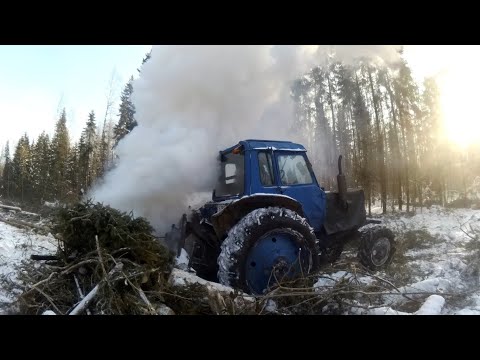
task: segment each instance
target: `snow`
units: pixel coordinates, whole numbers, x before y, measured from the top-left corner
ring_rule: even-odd
[[[176,266],[180,269],[185,270],[188,268],[189,260],[188,254],[187,254],[186,250],[182,248],[181,251],[180,255],[177,257],[175,259]]]
[[[398,288],[400,293],[409,294],[408,296],[413,299],[418,298],[424,296],[429,293],[441,293],[448,292],[454,289],[452,282],[448,279],[442,278],[431,278],[411,285]],[[396,295],[386,295],[384,297],[387,302],[391,304],[395,304],[404,300],[406,298]]]
[[[386,291],[381,306],[375,308],[363,309],[368,305],[364,303],[362,308],[349,311],[354,314],[421,315],[453,314],[464,315],[480,315],[480,243],[476,244],[464,231],[474,238],[474,231],[480,232],[480,211],[472,209],[446,209],[433,205],[430,209],[417,210],[417,215],[408,215],[404,213],[388,214],[381,217],[383,224],[395,233],[398,251],[391,266],[396,266],[394,274],[383,272],[376,275],[389,280],[395,275],[406,275],[408,283],[391,280],[400,293],[395,290]],[[361,277],[338,271],[332,274],[322,274],[314,286],[317,291],[326,290],[341,281],[349,281],[362,279],[361,283],[368,281],[372,284],[376,283],[376,278]],[[407,312],[399,310],[404,308],[409,299],[418,301],[416,311]],[[372,224],[360,229],[364,230],[377,225]],[[400,294],[408,294],[408,298]],[[400,263],[394,264],[397,259]]]
[[[339,271],[329,275],[324,275],[320,276],[316,283],[313,286],[315,291],[319,292],[323,290],[327,290],[334,286],[341,281],[352,282],[359,284],[365,285],[369,285],[373,283],[374,279],[368,276],[355,276],[352,274],[345,271]]]
[[[227,206],[234,203],[247,198],[251,198],[261,196],[272,196],[284,198],[297,202],[297,200],[293,199],[293,198],[286,195],[281,194],[269,193],[256,193],[252,195],[245,195],[238,199],[229,200],[225,200],[221,202],[216,203],[216,204],[221,205],[226,205],[224,206],[220,206],[219,205],[217,213],[213,216],[218,216],[224,211]]]
[[[58,201],[56,202],[51,202],[45,201],[44,204],[45,206],[53,208],[57,207],[59,205]]]
[[[463,309],[454,313],[454,315],[480,315],[480,310]]]
[[[298,201],[294,199],[293,198],[286,195],[281,194],[269,193],[256,193],[252,195],[246,195],[239,199],[240,200],[244,199],[248,197],[266,196],[274,196],[278,197],[287,198],[291,200]]]
[[[21,264],[23,260],[28,260],[32,254],[53,254],[57,248],[57,240],[50,234],[46,236],[36,234],[32,231],[20,229],[6,224],[0,220],[0,278],[4,281],[17,282],[17,267]],[[0,315],[3,307],[15,300],[17,293],[13,293],[0,286]]]
[[[286,149],[281,149],[281,151],[301,152],[307,152],[307,150],[306,149],[298,148],[284,148]],[[279,150],[275,147],[254,147],[254,150],[272,150],[274,151]]]
[[[178,269],[174,269],[170,275],[169,282],[174,286],[186,286],[196,284],[204,285],[208,289],[218,292],[226,294],[236,293],[234,289],[228,286],[223,285],[218,283],[208,281],[201,278],[191,273]],[[254,302],[255,300],[252,296],[246,295],[242,297],[244,300]]]
[[[411,313],[403,312],[395,310],[390,307],[378,307],[380,308],[376,308],[369,310],[368,314],[371,315],[412,315]]]
[[[42,315],[56,315],[55,312],[54,312],[50,310],[47,310],[43,312]]]
[[[425,302],[421,307],[415,314],[418,315],[437,315],[441,314],[442,309],[445,304],[445,299],[442,297],[438,295],[430,295]]]
[[[160,305],[157,309],[157,314],[160,315],[175,315],[174,311],[170,308],[164,304],[160,304]]]
[[[369,315],[440,315],[443,308],[445,304],[445,300],[443,297],[436,295],[430,295],[417,311],[412,313],[401,311],[396,310],[391,307],[381,307],[370,309],[368,312]]]
[[[224,292],[234,292],[233,288],[216,283],[210,282],[188,272],[178,269],[173,269],[173,270],[170,276],[170,281],[173,286],[186,286],[196,284],[206,285],[211,286],[219,291]]]
[[[276,302],[271,299],[268,299],[265,307],[265,311],[273,313],[276,313],[278,309]]]

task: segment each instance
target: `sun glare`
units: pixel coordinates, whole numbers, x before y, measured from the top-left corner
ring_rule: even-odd
[[[405,56],[418,80],[422,81],[425,76],[437,76],[440,93],[441,110],[443,115],[445,134],[449,140],[463,148],[480,141],[480,114],[478,107],[480,100],[480,67],[480,46],[472,45],[419,45],[406,47]]]
[[[480,141],[480,114],[478,107],[480,100],[480,92],[477,84],[479,74],[473,74],[470,72],[479,70],[470,69],[460,70],[456,69],[448,73],[440,87],[441,95],[441,103],[444,120],[445,130],[447,137],[453,142],[463,148]]]

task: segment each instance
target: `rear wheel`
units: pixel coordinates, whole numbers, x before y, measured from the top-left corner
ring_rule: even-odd
[[[379,226],[368,228],[362,231],[360,241],[360,246],[358,256],[360,261],[364,266],[373,271],[376,271],[384,268],[390,264],[393,258],[393,256],[396,250],[396,246],[393,232],[387,228]]]
[[[229,232],[221,247],[221,251],[218,261],[219,268],[218,277],[222,284],[238,288],[253,294],[260,294],[279,281],[307,275],[318,267],[318,252],[317,241],[312,229],[304,218],[291,210],[275,207],[255,209],[239,221]]]

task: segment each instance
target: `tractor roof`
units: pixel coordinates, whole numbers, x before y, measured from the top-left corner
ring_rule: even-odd
[[[257,150],[268,149],[272,148],[274,150],[304,151],[303,152],[307,151],[304,146],[300,144],[289,141],[269,140],[248,139],[241,141],[236,145],[225,150],[221,153],[227,153],[231,151],[239,145],[243,145],[245,148],[245,150]]]

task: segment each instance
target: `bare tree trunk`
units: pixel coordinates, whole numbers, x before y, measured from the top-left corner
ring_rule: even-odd
[[[402,211],[403,204],[402,195],[402,168],[401,164],[403,163],[401,158],[400,147],[400,143],[398,131],[398,123],[395,108],[395,101],[394,103],[395,96],[391,88],[391,85],[388,73],[386,73],[386,88],[389,95],[391,109],[391,113],[393,121],[393,131],[394,141],[392,144],[393,149],[395,170],[396,176],[397,194],[397,198],[399,209],[399,211]]]
[[[466,183],[465,166],[465,161],[462,159],[461,163],[462,173],[462,180],[464,195],[464,207],[467,208],[467,188]],[[462,158],[463,158],[462,154],[461,157]]]
[[[383,140],[383,136],[381,132],[380,125],[379,112],[377,98],[374,88],[371,67],[368,67],[368,75],[372,97],[375,116],[376,129],[377,141],[377,155],[380,161],[380,186],[382,209],[382,213],[386,214],[387,210],[386,199],[386,185],[385,162],[384,149]]]
[[[337,138],[336,131],[336,123],[334,107],[333,101],[332,90],[329,73],[328,72],[326,77],[327,79],[328,89],[328,93],[332,118],[333,141],[334,148],[333,150],[335,151],[337,145],[336,136]]]

